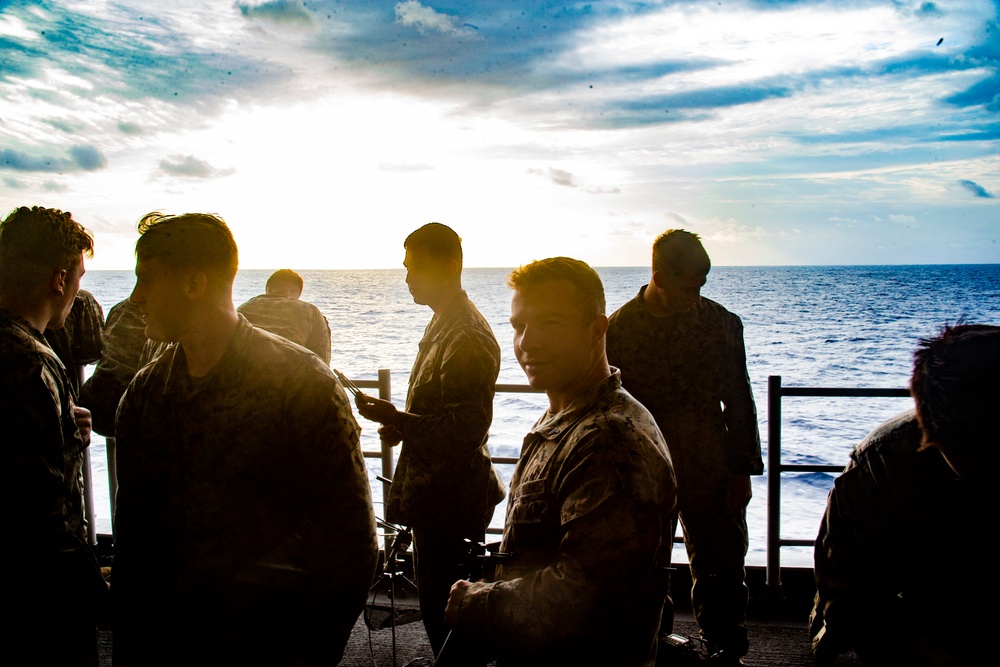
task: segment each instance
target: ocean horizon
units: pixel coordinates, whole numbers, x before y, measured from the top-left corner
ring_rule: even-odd
[[[768,375],[781,375],[784,386],[906,387],[914,350],[920,339],[935,335],[945,323],[969,322],[1000,323],[1000,264],[780,266],[714,266],[702,293],[743,318],[748,364],[766,461],[766,389]],[[332,366],[354,379],[376,379],[379,368],[391,369],[393,402],[403,407],[409,371],[431,310],[413,303],[404,282],[405,269],[363,269],[299,270],[306,282],[302,298],[317,305],[329,320],[332,334]],[[910,406],[910,399],[798,398],[783,401],[783,463],[845,465],[851,448],[880,422]],[[511,268],[465,268],[463,275],[465,289],[492,326],[501,348],[500,383],[527,384],[513,354],[509,316],[510,292],[503,280]],[[819,473],[783,474],[782,538],[814,538],[834,475]],[[517,456],[524,434],[545,409],[545,397],[537,394],[497,394],[489,443],[494,456]],[[636,295],[649,276],[649,267],[595,267],[604,282],[609,313]],[[106,312],[129,295],[135,280],[131,270],[93,270],[86,273],[82,286],[94,294]],[[751,540],[748,564],[765,563],[766,474],[753,479],[754,497],[748,510]],[[233,290],[236,306],[262,291],[271,269],[246,269],[239,271]],[[110,533],[110,504],[104,483],[97,483],[97,531]],[[94,480],[108,479],[104,440],[95,434],[92,450]],[[783,548],[783,565],[811,566],[811,548]],[[364,450],[378,450],[374,425],[358,417]],[[368,459],[376,512],[381,517],[381,486],[373,479],[380,471],[378,459]],[[504,505],[499,506],[492,525],[502,526]],[[507,481],[514,467],[501,466],[501,473]]]

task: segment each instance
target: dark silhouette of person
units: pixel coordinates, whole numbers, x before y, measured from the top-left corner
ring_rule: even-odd
[[[117,418],[118,493],[112,587],[115,664],[125,665],[229,664],[266,665],[337,664],[374,578],[377,553],[369,484],[359,444],[359,431],[345,392],[328,367],[312,352],[252,325],[235,311],[231,292],[237,269],[237,246],[223,219],[199,213],[172,216],[153,212],[140,220],[135,285],[130,300],[140,308],[148,339],[172,343],[137,373],[122,399]]]
[[[837,655],[851,648],[866,666],[936,666],[997,665],[997,647],[989,640],[996,628],[996,615],[990,604],[1000,596],[1000,583],[995,575],[996,549],[989,536],[1000,512],[1000,497],[995,480],[1000,458],[995,412],[1000,402],[1000,326],[965,324],[946,328],[939,335],[922,341],[916,351],[910,387],[915,407],[879,425],[852,451],[849,463],[831,489],[814,551],[817,594],[810,622],[813,650],[820,665],[832,664]]]
[[[81,384],[81,367],[96,363],[101,357],[103,347],[102,338],[104,323],[103,310],[96,298],[89,291],[80,289],[63,326],[58,329],[46,329],[45,337],[50,346],[56,353],[66,368],[75,392],[79,395]]]
[[[741,319],[717,303],[699,295],[712,264],[697,235],[683,230],[669,230],[654,242],[651,281],[632,299],[611,315],[607,335],[608,362],[621,370],[622,385],[654,415],[670,450],[677,478],[679,520],[683,531],[693,584],[691,593],[693,610],[702,635],[717,663],[739,664],[749,647],[746,625],[747,590],[743,565],[748,546],[746,507],[752,495],[750,476],[762,474],[763,466],[755,406],[748,377]],[[673,616],[672,601],[668,601],[664,615],[664,629],[669,631]]]
[[[466,665],[474,661],[458,637],[449,640],[447,652],[439,655],[449,632],[443,614],[452,582],[469,575],[462,566],[468,562],[466,539],[481,543],[496,504],[504,498],[505,489],[490,460],[487,438],[492,419],[495,384],[500,365],[500,349],[488,323],[462,289],[462,241],[452,229],[439,223],[429,223],[410,234],[404,242],[407,284],[415,303],[428,306],[435,313],[425,330],[411,373],[405,411],[397,410],[392,403],[359,394],[356,402],[361,415],[382,425],[379,430],[383,440],[402,448],[386,505],[386,520],[412,527],[415,576],[424,624],[439,665]]]
[[[91,430],[89,411],[76,406],[72,379],[43,335],[46,330],[59,330],[72,310],[84,271],[84,256],[92,256],[93,238],[68,212],[39,207],[20,207],[0,222],[0,421],[6,429],[0,459],[0,522],[11,539],[0,552],[0,567],[7,575],[2,596],[7,613],[0,627],[0,663],[15,665],[28,664],[95,667],[98,663],[97,626],[107,611],[107,589],[95,556],[86,541],[81,473]]]

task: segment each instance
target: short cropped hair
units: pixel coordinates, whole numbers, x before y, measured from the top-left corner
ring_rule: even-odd
[[[938,336],[922,340],[914,355],[915,362],[910,388],[915,402],[918,420],[923,432],[922,448],[936,447],[945,452],[968,453],[980,460],[1000,458],[1000,444],[996,439],[995,411],[1000,402],[1000,327],[980,324],[960,324],[952,327],[946,326]]]
[[[270,275],[265,286],[265,290],[269,292],[280,285],[287,285],[295,288],[300,294],[304,287],[304,281],[300,274],[293,270],[289,269],[279,269]]]
[[[404,249],[419,250],[426,252],[434,259],[440,261],[455,260],[461,268],[463,260],[461,239],[456,232],[446,225],[435,222],[431,222],[422,226],[410,234],[404,241]]]
[[[157,259],[174,268],[196,268],[232,281],[238,269],[238,251],[233,235],[223,219],[213,214],[193,213],[178,215],[169,215],[159,212],[152,212],[145,215],[138,223],[139,238],[135,247],[136,256],[140,259]]]
[[[16,290],[21,291],[32,290],[41,280],[47,280],[51,272],[71,269],[79,264],[81,255],[93,257],[93,237],[81,224],[72,219],[72,213],[54,209],[35,206],[30,208],[25,206],[13,210],[0,224],[0,291]]]
[[[674,275],[693,273],[700,275],[707,275],[711,268],[711,261],[697,234],[680,229],[671,229],[660,235],[654,242],[652,252],[652,270]]]
[[[539,285],[550,281],[563,280],[570,282],[575,286],[581,308],[588,321],[594,316],[605,313],[606,307],[605,292],[599,274],[585,262],[567,257],[555,257],[534,261],[511,272],[506,279],[507,285],[513,290],[526,294]]]

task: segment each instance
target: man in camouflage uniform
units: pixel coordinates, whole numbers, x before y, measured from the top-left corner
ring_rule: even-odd
[[[815,547],[816,602],[810,625],[814,652],[820,665],[832,665],[837,654],[852,648],[866,666],[995,665],[999,663],[997,646],[991,640],[997,624],[992,605],[1000,596],[1000,580],[995,576],[996,550],[988,535],[1000,510],[1000,499],[995,480],[1000,458],[996,426],[996,408],[1000,403],[1000,326],[960,325],[922,342],[916,353],[911,388],[916,407],[878,426],[851,454],[851,460],[832,488]]]
[[[70,214],[51,209],[21,207],[0,223],[0,421],[6,431],[0,460],[0,523],[9,537],[0,553],[0,568],[6,574],[2,599],[6,613],[0,627],[0,663],[14,665],[97,666],[97,624],[105,610],[107,590],[95,557],[87,544],[80,481],[85,449],[90,443],[90,413],[75,406],[72,384],[65,368],[42,334],[47,329],[60,329],[73,306],[84,270],[83,255],[91,256],[94,241]]]
[[[83,385],[80,395],[80,402],[92,411],[94,430],[107,437],[115,437],[115,417],[120,399],[140,366],[140,357],[146,342],[145,327],[138,306],[125,299],[111,308],[108,314],[103,334],[103,351],[92,374]]]
[[[750,476],[763,473],[756,412],[747,371],[741,318],[699,294],[710,268],[710,261],[696,234],[672,229],[659,237],[653,247],[652,281],[610,317],[607,338],[608,361],[620,369],[623,387],[653,413],[670,450],[677,478],[679,519],[683,529],[693,583],[692,604],[702,635],[718,658],[737,664],[749,648],[745,620],[748,591],[744,582],[744,560],[748,546],[745,509],[751,497]],[[672,603],[667,603],[664,619],[665,631],[672,622]]]
[[[237,268],[237,248],[224,221],[204,213],[170,216],[152,212],[140,221],[135,286],[130,298],[140,308],[149,339],[173,342],[159,357],[139,371],[120,402],[117,424],[119,486],[112,585],[115,663],[124,665],[233,664],[262,665],[337,664],[365,600],[374,572],[377,555],[369,486],[359,444],[359,430],[342,387],[319,358],[282,338],[251,326],[232,306],[232,286]]]
[[[255,326],[279,335],[312,351],[329,365],[331,358],[331,333],[327,319],[316,306],[300,299],[304,284],[302,277],[295,270],[281,269],[272,274],[266,282],[265,293],[252,298],[238,307],[237,311]]]
[[[669,562],[670,530],[676,490],[670,457],[652,415],[622,388],[617,372],[608,367],[603,340],[607,324],[603,286],[597,274],[583,262],[562,257],[535,262],[512,273],[507,282],[514,290],[511,313],[515,353],[533,388],[546,391],[550,407],[527,434],[512,480],[502,550],[513,555],[500,566],[496,583],[459,581],[453,586],[446,611],[450,623],[498,655],[498,665],[652,665],[656,656],[657,632],[667,584],[665,565]]]
[[[501,352],[489,325],[461,287],[462,250],[460,237],[444,224],[430,223],[413,232],[404,242],[406,281],[415,303],[429,306],[435,314],[426,328],[411,373],[405,411],[399,411],[389,402],[359,395],[358,408],[363,417],[383,424],[379,431],[384,441],[403,445],[386,505],[386,520],[413,527],[414,567],[423,621],[436,656],[449,633],[443,615],[451,583],[470,574],[460,566],[468,560],[465,539],[482,542],[496,504],[504,498],[504,486],[491,463],[487,441]],[[464,645],[455,637],[438,665],[470,664]]]

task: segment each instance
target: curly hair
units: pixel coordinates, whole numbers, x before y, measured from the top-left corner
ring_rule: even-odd
[[[190,213],[178,215],[169,215],[154,211],[143,216],[137,225],[140,236],[135,245],[136,256],[140,259],[157,259],[171,266],[181,268],[195,268],[216,274],[231,282],[238,270],[238,249],[230,229],[224,220],[217,215],[201,213]]]

